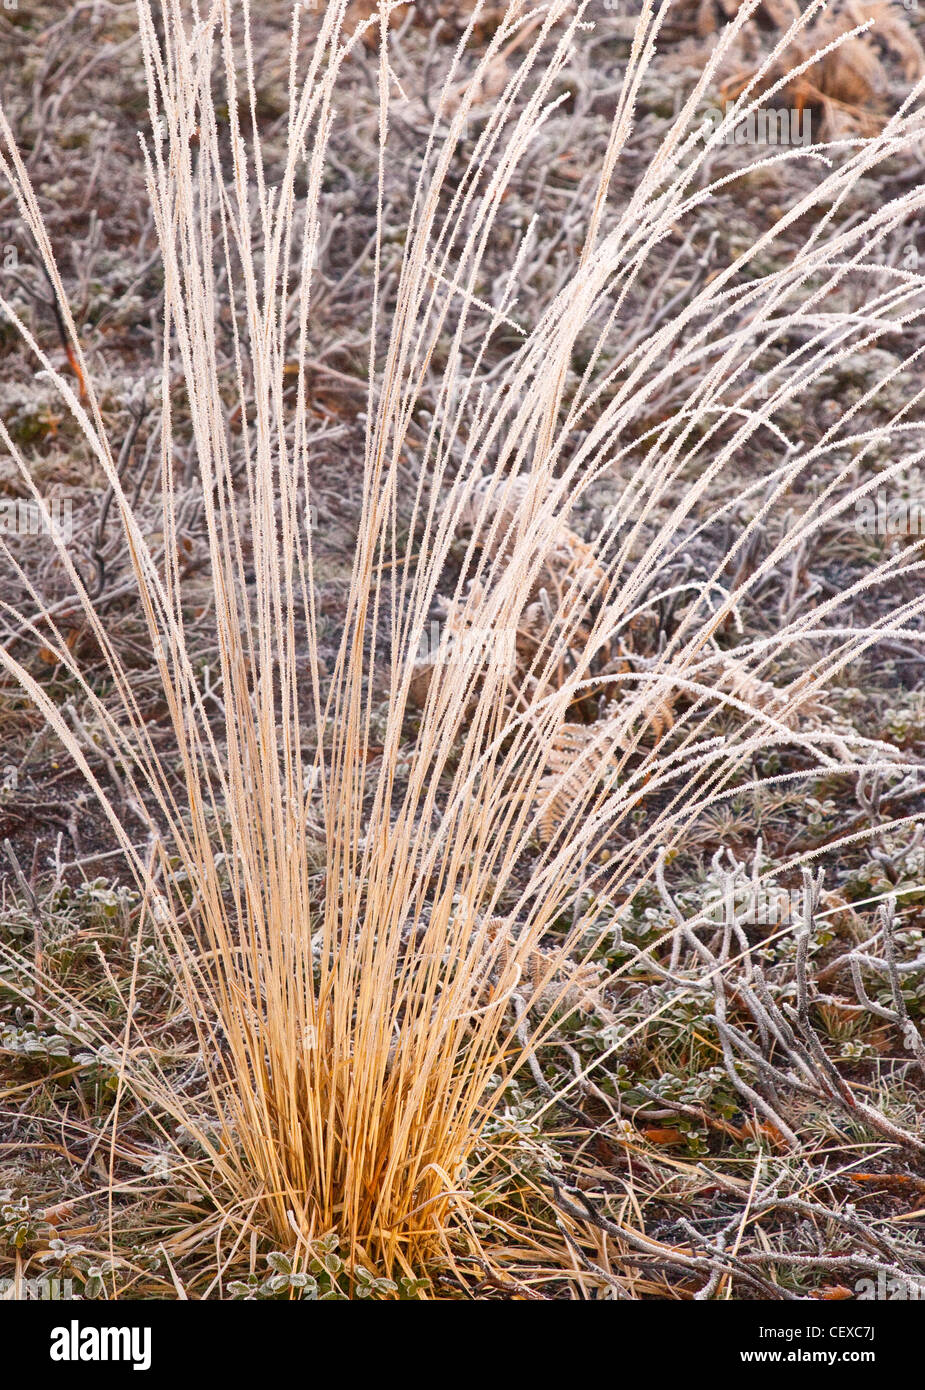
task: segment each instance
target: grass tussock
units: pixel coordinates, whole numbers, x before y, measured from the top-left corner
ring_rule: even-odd
[[[381,292],[397,80],[390,66],[389,7],[345,27],[346,0],[308,20],[296,9],[287,85],[285,160],[269,169],[263,154],[249,4],[140,3],[138,14],[150,105],[144,157],[165,286],[159,416],[160,518],[151,526],[133,500],[71,315],[41,206],[4,115],[2,168],[59,301],[79,379],[57,370],[12,304],[1,302],[79,428],[80,446],[111,487],[171,735],[168,751],[141,709],[132,673],[63,537],[56,548],[106,680],[95,680],[9,546],[4,551],[35,607],[4,604],[5,618],[33,636],[78,690],[124,795],[98,775],[85,736],[26,660],[0,647],[0,663],[28,695],[91,785],[134,876],[141,903],[135,930],[157,936],[197,1042],[196,1084],[181,1088],[136,1012],[134,975],[117,1020],[84,1020],[120,1078],[111,1139],[127,1096],[151,1110],[183,1173],[241,1238],[252,1229],[306,1257],[334,1230],[353,1265],[409,1276],[485,1246],[475,1180],[504,1158],[492,1128],[519,1076],[533,1074],[554,1027],[602,999],[600,903],[667,891],[664,869],[691,829],[745,793],[779,791],[799,775],[906,775],[912,755],[831,715],[826,695],[841,673],[885,641],[916,643],[925,597],[902,586],[922,568],[916,545],[872,558],[864,573],[808,608],[785,604],[775,630],[746,638],[739,613],[772,573],[799,564],[813,538],[924,456],[919,387],[871,427],[862,412],[917,360],[913,352],[807,442],[788,424],[787,411],[850,355],[898,340],[922,312],[923,276],[881,264],[877,253],[925,204],[917,185],[859,216],[856,186],[922,137],[921,84],[868,138],[757,155],[751,168],[808,160],[816,178],[758,242],[718,267],[675,312],[634,321],[625,311],[666,237],[744,170],[713,167],[726,132],[795,79],[775,66],[810,34],[818,3],[796,17],[717,127],[701,124],[714,85],[756,3],[741,6],[623,201],[609,199],[616,168],[633,143],[634,109],[668,7],[642,7],[571,270],[548,300],[524,316],[517,301],[531,274],[535,225],[526,219],[503,279],[488,281],[483,265],[514,177],[563,103],[563,74],[584,37],[584,9],[563,1],[495,10],[465,81],[452,58],[428,139],[415,151],[397,285]],[[309,365],[330,142],[345,68],[375,43],[379,198],[366,272],[371,309],[364,449],[343,466],[362,475],[362,501],[333,664],[324,663],[309,508],[314,448]],[[216,669],[204,672],[195,652],[204,612],[187,602],[183,500],[174,441],[188,419],[205,530]],[[581,540],[569,520],[600,479],[620,479],[614,505],[593,536]],[[680,562],[702,532],[721,521],[730,537],[711,573],[691,583]],[[774,457],[727,500],[726,479],[760,442]],[[3,424],[0,437],[35,502],[45,505],[20,447]],[[74,999],[46,977],[42,1007],[66,1017]],[[624,1049],[647,1026],[608,1015]],[[776,1112],[758,1104],[775,1142],[795,1138]],[[861,621],[855,609],[871,593],[886,596],[880,616]],[[786,502],[787,520],[761,555],[755,545]],[[846,308],[843,287],[862,278],[864,304]],[[678,919],[669,970],[691,945]],[[795,250],[769,267],[776,243],[796,237]],[[785,751],[799,771],[774,771],[773,755]],[[829,482],[814,491],[804,484],[825,465]]]

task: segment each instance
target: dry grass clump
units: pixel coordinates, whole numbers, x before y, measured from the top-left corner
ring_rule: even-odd
[[[736,17],[741,7],[742,0],[684,0],[678,8],[678,19],[692,21],[696,31],[702,37],[716,33],[720,27]],[[800,11],[796,0],[762,0],[754,12],[752,23],[763,29],[786,28],[799,16]]]
[[[561,102],[560,85],[585,19],[565,0],[536,13],[512,2],[465,80],[451,59],[430,137],[415,159],[414,192],[395,295],[381,295],[391,100],[388,6],[354,33],[344,28],[346,0],[328,6],[309,45],[294,20],[285,161],[272,169],[263,159],[248,3],[199,7],[142,0],[139,9],[151,115],[144,155],[165,280],[160,420],[161,518],[148,535],[126,491],[35,194],[4,117],[2,168],[57,293],[87,392],[82,402],[6,301],[2,305],[54,382],[114,495],[173,739],[169,755],[140,711],[132,679],[62,538],[57,550],[109,678],[94,685],[21,568],[32,606],[4,604],[5,616],[40,638],[79,689],[147,841],[140,850],[62,708],[22,660],[0,647],[0,663],[31,697],[99,798],[142,897],[138,932],[152,928],[167,955],[197,1046],[196,1084],[179,1088],[127,1001],[117,1026],[88,1020],[101,1055],[117,1061],[121,1097],[152,1108],[183,1172],[220,1211],[223,1230],[260,1231],[308,1256],[327,1231],[340,1231],[351,1263],[407,1274],[482,1244],[471,1184],[506,1096],[564,1010],[585,1007],[592,982],[580,966],[603,930],[594,903],[636,892],[694,821],[754,782],[756,755],[796,749],[804,771],[904,770],[910,761],[889,744],[802,714],[850,664],[885,639],[917,642],[925,597],[897,600],[881,619],[858,622],[852,602],[918,571],[914,553],[875,559],[862,578],[753,641],[741,634],[738,613],[762,581],[881,480],[921,457],[920,390],[874,429],[858,429],[853,405],[813,443],[788,436],[777,416],[834,363],[919,319],[924,285],[920,275],[872,276],[877,247],[925,204],[918,188],[858,219],[839,216],[858,180],[920,136],[914,105],[819,172],[818,184],[765,235],[642,337],[626,336],[626,308],[660,243],[710,198],[707,168],[724,131],[700,128],[695,116],[753,7],[742,8],[622,206],[608,199],[664,13],[644,4],[570,274],[528,323],[519,321],[516,291],[529,272],[532,224],[511,249],[508,277],[487,284],[482,262],[515,170]],[[370,35],[378,35],[379,195],[369,288],[372,310],[362,475],[363,500],[332,670],[321,663],[312,530],[306,519],[314,442],[306,388],[327,154],[344,66]],[[206,532],[218,672],[200,670],[185,584],[174,443],[180,404],[189,412]],[[753,510],[707,577],[678,578],[678,559],[703,528],[731,515],[716,490],[757,436],[775,449],[775,463],[735,496]],[[576,504],[602,478],[619,479],[619,498],[599,532],[583,539],[569,521]],[[458,154],[469,110],[501,54],[510,67],[469,157]],[[787,525],[752,567],[737,562],[784,498],[794,502]],[[422,689],[420,644],[440,600],[449,619]],[[753,264],[799,222],[802,240],[775,270]],[[870,273],[873,288],[862,312],[844,309],[842,282]],[[833,480],[811,500],[796,485],[824,460]],[[0,439],[39,504],[25,458],[2,424]],[[767,73],[760,72],[723,125],[740,120]],[[681,383],[678,404],[652,421],[652,403]],[[234,342],[234,373],[219,372],[218,339]],[[752,372],[773,348],[779,363],[752,389]],[[46,985],[47,1008],[73,1007],[64,988]],[[642,805],[655,810],[636,835],[627,833]],[[681,594],[664,626],[647,617]],[[421,411],[440,360],[435,409]],[[324,880],[318,887],[315,832],[323,840]]]
[[[800,26],[800,8],[790,1],[769,6],[764,2],[756,17],[767,28],[776,30],[780,36],[801,26],[801,31],[762,73],[759,90],[774,88],[780,102],[801,113],[808,109],[813,113],[818,133],[832,138],[859,131],[868,135],[884,124],[895,84],[890,67],[897,66],[906,87],[911,86],[925,73],[925,51],[908,20],[891,0],[838,0],[807,25]],[[754,68],[726,78],[723,89],[727,96],[737,96],[754,78]],[[715,25],[708,24],[701,32],[711,32]],[[709,7],[700,13],[713,16]]]

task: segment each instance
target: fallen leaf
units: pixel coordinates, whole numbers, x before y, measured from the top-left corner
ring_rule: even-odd
[[[640,1131],[643,1137],[651,1143],[659,1145],[668,1145],[684,1143],[687,1138],[683,1132],[675,1128],[647,1127]]]

